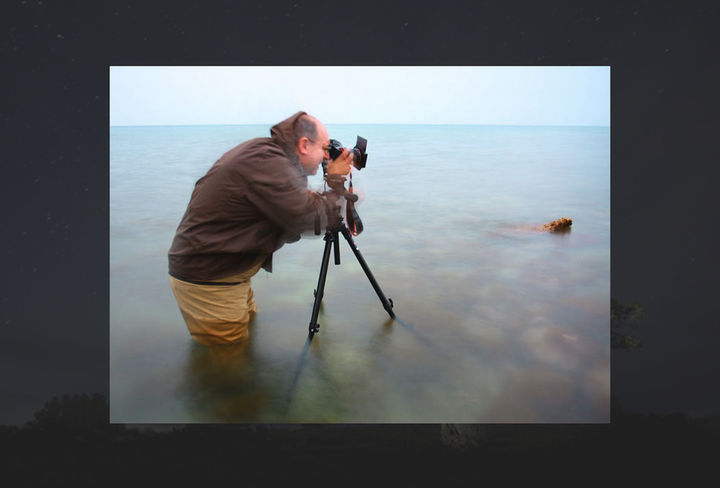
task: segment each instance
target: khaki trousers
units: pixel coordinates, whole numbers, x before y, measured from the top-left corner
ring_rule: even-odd
[[[185,282],[170,276],[170,285],[181,312],[192,338],[200,344],[207,345],[231,344],[245,341],[249,336],[248,326],[257,310],[251,285],[251,277],[257,273],[261,267],[262,261],[249,270],[223,279],[215,282],[240,282],[234,285],[202,285]]]

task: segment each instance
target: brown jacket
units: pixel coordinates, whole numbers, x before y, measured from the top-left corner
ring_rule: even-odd
[[[271,128],[271,137],[250,139],[225,153],[196,184],[186,211],[180,223],[168,254],[170,274],[190,280],[212,281],[245,271],[263,259],[263,269],[272,272],[272,253],[287,243],[300,239],[300,233],[313,228],[317,215],[325,226],[326,215],[336,204],[338,192],[322,196],[307,189],[307,177],[294,150],[294,125],[303,112],[299,112]],[[344,177],[333,181],[333,186],[340,191]]]

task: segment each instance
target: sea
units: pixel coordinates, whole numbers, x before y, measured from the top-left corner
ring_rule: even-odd
[[[248,343],[211,349],[193,342],[172,294],[167,273],[167,253],[194,186],[221,155],[248,138],[269,136],[270,125],[110,126],[110,265],[110,421],[124,423],[605,423],[610,421],[610,127],[439,125],[328,125],[329,136],[352,148],[358,135],[367,139],[367,167],[352,172],[353,189],[361,196],[356,208],[365,229],[353,239],[384,295],[393,302],[394,319],[388,314],[347,242],[341,238],[339,265],[331,258],[315,336],[307,334],[326,242],[311,233],[275,252],[272,274],[262,270],[251,279],[259,311],[251,325]],[[537,227],[562,217],[573,219],[568,233],[542,232]],[[322,175],[310,176],[309,187],[321,190]]]

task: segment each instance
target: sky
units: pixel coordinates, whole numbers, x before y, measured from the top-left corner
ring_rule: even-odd
[[[307,112],[327,124],[442,124],[610,126],[610,66],[569,67],[359,67],[353,66],[301,67],[159,67],[110,66],[110,125],[167,125],[274,124],[300,110]]]

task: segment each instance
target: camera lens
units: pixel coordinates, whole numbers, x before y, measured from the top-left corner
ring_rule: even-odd
[[[328,151],[331,159],[334,160],[342,154],[342,150],[343,150],[342,144],[338,141],[334,139],[330,139],[330,147]]]

